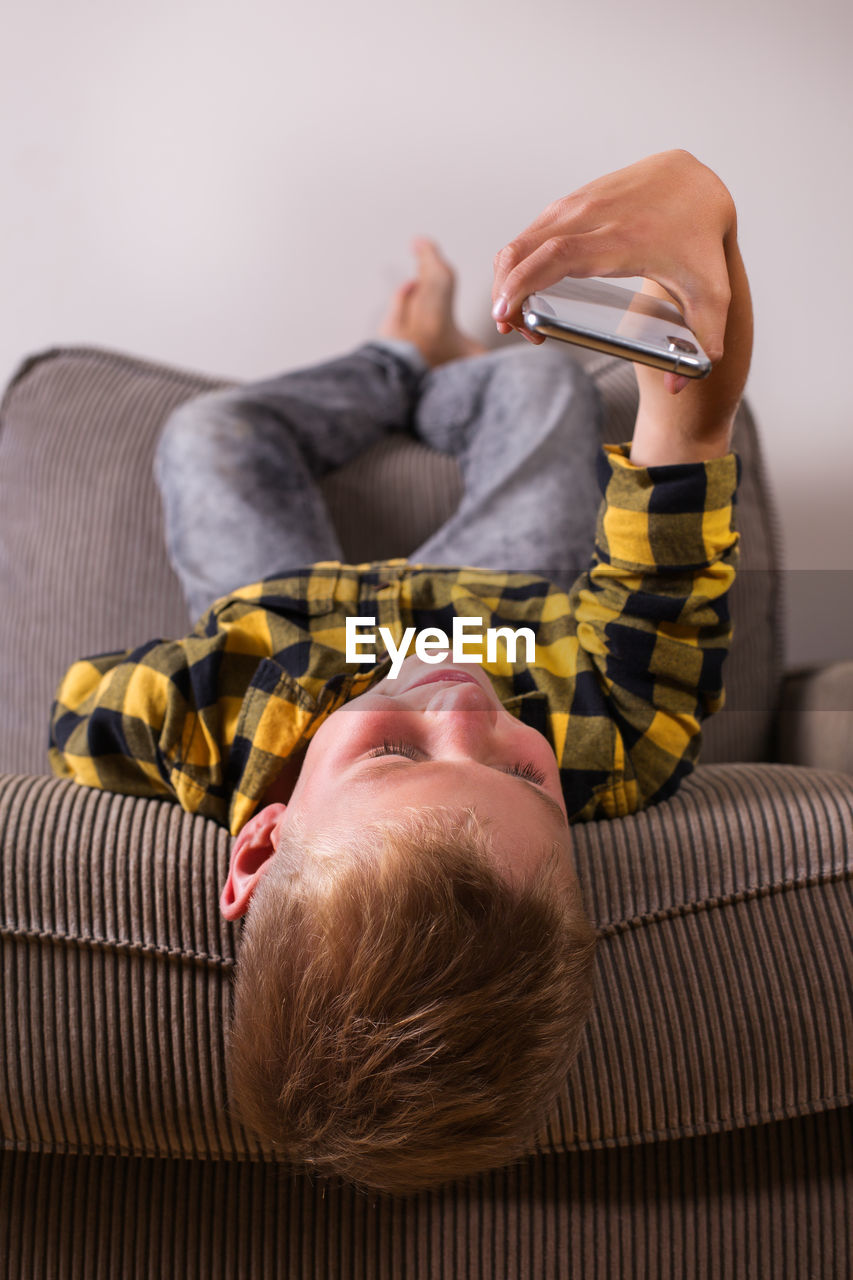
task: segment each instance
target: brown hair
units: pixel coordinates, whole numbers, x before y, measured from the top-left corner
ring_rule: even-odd
[[[541,874],[524,886],[510,884],[487,860],[489,836],[474,815],[436,808],[373,824],[339,847],[323,835],[299,849],[300,831],[285,836],[253,895],[240,944],[229,1047],[232,1092],[241,1121],[277,1145],[283,1157],[375,1189],[404,1194],[493,1167],[519,1156],[565,1079],[591,1006],[596,935],[577,894],[551,888],[556,861],[567,852],[554,845]]]

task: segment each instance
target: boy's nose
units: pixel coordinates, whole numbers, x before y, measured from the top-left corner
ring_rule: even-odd
[[[437,685],[438,691],[430,700],[425,712],[434,721],[443,747],[470,756],[479,756],[483,751],[496,725],[499,710],[483,691],[473,684]]]
[[[480,716],[481,732],[486,724],[495,724],[498,708],[493,698],[477,684],[472,682],[441,682],[423,686],[430,694],[423,710],[432,713],[458,716],[464,713],[475,713]]]

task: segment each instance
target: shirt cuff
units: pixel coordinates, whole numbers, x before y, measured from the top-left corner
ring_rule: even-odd
[[[714,562],[737,544],[738,536],[732,527],[737,490],[741,474],[741,460],[735,452],[705,461],[658,466],[639,466],[630,460],[631,443],[603,444],[598,463],[598,481],[604,498],[597,521],[596,546],[601,560],[632,570],[689,570]]]

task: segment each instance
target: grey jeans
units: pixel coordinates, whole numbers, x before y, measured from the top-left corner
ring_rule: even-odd
[[[180,406],[166,422],[155,455],[155,475],[162,497],[168,551],[194,619],[219,597],[250,582],[322,560],[342,560],[342,552],[316,481],[392,432],[408,431],[434,449],[456,456],[465,489],[458,510],[408,558],[413,563],[533,571],[566,585],[587,564],[592,547],[600,494],[595,476],[600,444],[600,410],[594,384],[559,344],[525,345],[428,368],[414,345],[377,339],[338,359],[201,397]]]

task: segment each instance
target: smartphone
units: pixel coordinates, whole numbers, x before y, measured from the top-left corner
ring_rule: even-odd
[[[597,279],[579,279],[567,277],[548,289],[530,296],[522,305],[525,324],[531,331],[689,377],[702,378],[711,372],[711,363],[676,306],[663,300]]]

